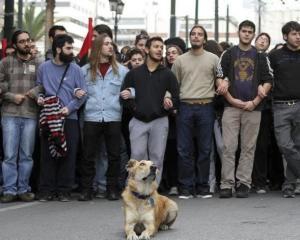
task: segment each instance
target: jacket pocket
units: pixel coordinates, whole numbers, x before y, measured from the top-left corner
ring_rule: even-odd
[[[121,87],[121,81],[116,80],[112,80],[110,83],[109,87],[110,89],[110,93],[114,95],[119,95]]]

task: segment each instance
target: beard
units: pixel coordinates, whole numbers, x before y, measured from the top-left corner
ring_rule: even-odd
[[[24,49],[16,48],[17,53],[19,53],[21,55],[26,55],[30,54],[30,47],[27,48],[26,46]]]
[[[153,56],[151,52],[149,52],[148,57],[154,62],[161,62],[162,61],[162,57],[161,59],[158,59],[154,57]]]
[[[60,54],[59,53],[59,58],[62,62],[66,64],[71,63],[74,59],[74,55],[73,53],[69,54],[65,54],[62,50]]]
[[[191,45],[191,48],[195,50],[202,48],[203,45]]]

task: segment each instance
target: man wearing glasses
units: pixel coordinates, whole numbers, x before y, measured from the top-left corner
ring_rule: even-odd
[[[16,51],[14,54],[2,60],[0,64],[0,88],[3,101],[2,108],[2,120],[4,159],[2,166],[3,174],[3,195],[0,202],[5,203],[14,201],[18,198],[26,202],[34,200],[34,196],[29,185],[29,180],[33,164],[32,154],[35,142],[35,134],[37,119],[38,108],[34,98],[35,92],[38,90],[35,87],[36,71],[40,63],[37,58],[33,58],[30,53],[31,49],[31,42],[29,33],[25,31],[19,30],[12,35],[12,44]]]

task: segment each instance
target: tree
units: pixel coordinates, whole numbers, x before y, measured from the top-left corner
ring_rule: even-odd
[[[49,39],[48,36],[49,29],[53,26],[54,22],[54,16],[55,0],[46,0],[46,14],[45,31],[45,49],[48,49],[50,45]]]
[[[23,29],[29,32],[32,38],[36,41],[43,37],[45,29],[45,22],[46,12],[45,10],[41,10],[36,16],[35,12],[36,8],[34,3],[30,3],[32,4],[27,5],[25,9],[23,20]]]

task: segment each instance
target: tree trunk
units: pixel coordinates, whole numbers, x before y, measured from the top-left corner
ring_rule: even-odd
[[[50,47],[50,43],[48,35],[49,29],[53,26],[54,22],[54,16],[55,0],[46,0],[46,15],[45,32],[45,52]]]

